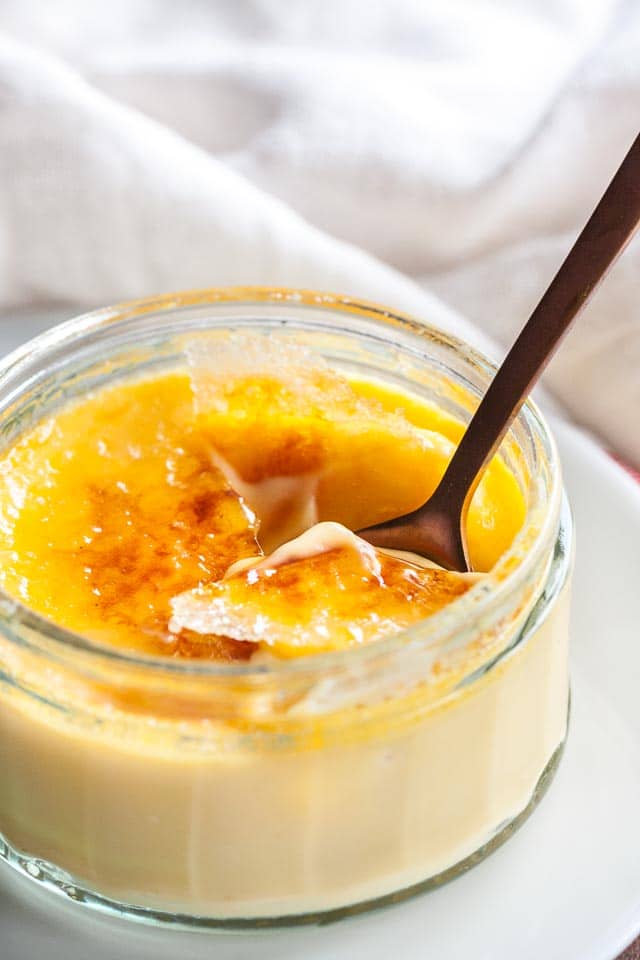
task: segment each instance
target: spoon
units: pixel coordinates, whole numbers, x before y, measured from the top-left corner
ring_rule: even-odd
[[[372,545],[413,552],[434,561],[442,567],[463,572],[471,570],[466,538],[466,517],[471,500],[486,466],[498,448],[506,432],[574,319],[633,234],[640,219],[640,139],[638,135],[590,218],[496,373],[474,414],[436,490],[422,506],[409,513],[357,532]]]

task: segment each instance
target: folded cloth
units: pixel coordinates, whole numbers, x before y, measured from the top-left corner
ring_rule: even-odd
[[[29,0],[5,0],[0,52],[0,305],[71,301],[83,306],[167,290],[221,284],[263,283],[335,290],[388,303],[452,330],[496,355],[523,323],[634,137],[640,113],[640,8],[634,0],[520,0],[452,0],[433,3],[342,0],[340,4],[245,2],[111,0],[109,5],[64,1],[49,8]],[[640,319],[638,311],[640,246],[635,242],[599,291],[549,370],[548,383],[574,419],[596,431],[626,459],[640,466]]]

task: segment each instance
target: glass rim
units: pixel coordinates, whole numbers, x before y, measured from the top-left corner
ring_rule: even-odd
[[[556,441],[536,403],[528,398],[516,417],[544,446],[552,483],[543,522],[533,531],[528,509],[524,525],[496,565],[463,595],[429,617],[375,643],[257,664],[180,659],[133,652],[93,640],[50,620],[0,588],[0,611],[4,625],[24,627],[53,642],[55,650],[89,655],[94,662],[152,671],[158,675],[199,677],[217,679],[246,679],[328,672],[338,667],[351,668],[414,645],[421,647],[444,641],[453,634],[457,623],[478,619],[516,590],[536,566],[545,549],[551,550],[550,533],[556,528],[563,491]],[[0,382],[11,373],[19,377],[21,367],[37,357],[102,327],[116,325],[134,317],[197,306],[287,304],[363,315],[384,329],[398,327],[425,342],[436,342],[492,375],[497,365],[463,340],[426,322],[376,303],[343,295],[304,289],[261,286],[234,286],[182,291],[127,301],[74,316],[24,343],[0,360]],[[22,385],[11,396],[12,400],[21,393]],[[1,420],[10,400],[0,412]]]

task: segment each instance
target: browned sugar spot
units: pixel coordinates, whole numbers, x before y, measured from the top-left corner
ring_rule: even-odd
[[[84,570],[87,584],[92,593],[94,607],[103,624],[140,631],[150,652],[183,656],[210,656],[223,659],[245,659],[251,652],[251,645],[239,645],[234,641],[215,640],[196,651],[186,637],[177,642],[168,629],[170,614],[169,598],[199,583],[220,579],[233,559],[257,553],[255,538],[241,509],[236,495],[225,486],[217,469],[207,465],[191,476],[188,484],[163,503],[145,502],[145,492],[124,492],[116,487],[88,486],[93,533],[92,542],[78,548],[78,562]]]

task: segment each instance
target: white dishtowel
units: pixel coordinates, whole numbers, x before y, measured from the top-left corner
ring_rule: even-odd
[[[634,0],[180,0],[56,1],[5,0],[0,7],[0,306],[68,302],[81,307],[188,287],[252,283],[315,287],[378,300],[444,326],[497,355],[526,319],[640,127],[640,3]],[[572,416],[629,461],[640,466],[640,241],[635,240],[585,312],[548,372],[547,383]]]

